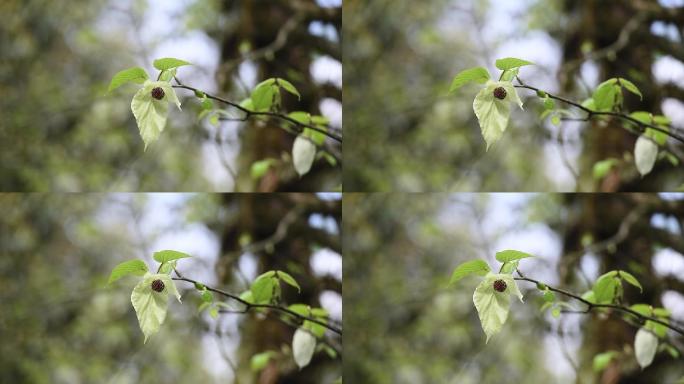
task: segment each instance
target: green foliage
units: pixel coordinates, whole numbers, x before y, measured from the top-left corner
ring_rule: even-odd
[[[258,84],[253,90],[251,96],[252,109],[255,111],[268,111],[274,109],[280,102],[280,90],[281,88],[301,99],[301,96],[299,92],[293,84],[286,80],[281,78],[269,78]]]
[[[267,366],[268,362],[277,354],[273,351],[266,351],[253,355],[250,360],[250,369],[255,372],[260,371]]]
[[[154,61],[153,66],[157,69],[162,70],[170,70],[179,67],[189,65],[193,65],[186,61],[174,58],[162,58]]]
[[[505,58],[496,60],[496,67],[501,70],[509,70],[524,66],[530,65],[534,65],[534,63],[524,60],[516,58],[508,57],[510,58]]]
[[[164,263],[184,258],[188,258],[192,256],[185,253],[173,250],[164,250],[153,253],[154,260],[159,262]]]
[[[490,272],[491,270],[489,266],[485,261],[480,259],[468,261],[459,265],[453,272],[449,282],[449,285],[453,284],[465,277],[472,274],[475,274],[483,276]]]
[[[279,287],[277,278],[274,271],[269,271],[257,277],[252,284],[250,289],[252,293],[254,302],[258,304],[265,303],[270,303],[275,296],[277,296],[277,290]]]
[[[507,126],[510,114],[510,102],[515,102],[522,110],[522,102],[519,98],[515,89],[511,82],[497,82],[489,81],[484,88],[476,96],[473,104],[473,108],[478,119],[482,133],[487,145],[487,151],[492,144],[500,139]],[[501,87],[506,91],[506,97],[502,100],[495,97],[493,93],[495,89]]]
[[[267,159],[261,160],[254,162],[251,166],[250,170],[250,174],[253,179],[259,179],[265,175],[268,170],[277,160],[269,158]]]
[[[148,271],[148,267],[142,260],[136,259],[135,260],[131,260],[121,263],[115,267],[112,271],[108,280],[108,285],[116,281],[125,276],[129,275],[144,276]]]
[[[619,353],[616,351],[608,351],[595,355],[593,359],[593,369],[595,372],[599,372],[605,369],[608,365]]]
[[[502,263],[516,261],[524,258],[535,257],[527,253],[515,250],[503,250],[505,251],[500,251],[496,253],[496,259]]]
[[[605,177],[610,171],[614,166],[618,164],[618,160],[614,158],[611,158],[599,161],[594,164],[592,174],[594,179],[599,180]]]
[[[287,284],[293,287],[297,288],[298,292],[301,292],[301,288],[295,279],[289,274],[283,271],[278,270],[280,271],[276,271],[275,276]]]
[[[635,84],[628,80],[623,78],[619,78],[618,77],[617,82],[627,90],[632,93],[638,96],[639,96],[640,100],[643,100],[643,96],[639,89],[637,88]]]
[[[475,82],[485,84],[490,78],[490,74],[485,68],[481,67],[474,67],[462,71],[455,76],[450,86],[449,93],[453,93],[454,92],[464,85],[470,82]]]
[[[148,80],[148,75],[144,69],[139,67],[133,67],[121,71],[115,74],[112,79],[108,87],[108,93],[123,85],[130,82],[141,84]]]

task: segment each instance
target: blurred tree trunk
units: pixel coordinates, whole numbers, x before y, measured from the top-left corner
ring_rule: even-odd
[[[301,285],[302,291],[298,294],[295,290],[284,288],[282,300],[287,304],[304,303],[320,308],[319,297],[324,290],[332,290],[341,294],[341,284],[328,278],[316,279],[311,268],[310,258],[315,247],[326,247],[341,254],[340,236],[333,236],[309,224],[309,217],[314,213],[335,219],[339,229],[341,222],[341,201],[322,201],[314,194],[252,194],[244,195],[224,194],[223,201],[226,211],[232,213],[233,225],[228,225],[222,236],[222,254],[229,254],[240,248],[240,237],[248,233],[252,242],[258,242],[272,237],[288,214],[296,209],[295,219],[287,222],[287,234],[270,249],[254,254],[258,263],[258,274],[271,270],[282,270],[290,272]],[[283,344],[290,345],[294,329],[277,320],[269,318],[257,320],[252,314],[249,321],[244,322],[238,363],[240,378],[252,375],[249,366],[250,358],[255,354],[269,350],[280,351]],[[300,371],[291,359],[286,359],[286,364],[272,364],[262,371],[257,382],[261,384],[290,383],[313,384],[322,382],[322,374],[331,371],[337,363],[319,352],[306,369]],[[239,259],[222,258],[219,264],[219,276],[225,283],[232,277],[224,271],[232,271]]]
[[[281,48],[253,62],[256,67],[257,82],[274,77],[282,77],[294,83],[302,96],[300,100],[288,94],[283,96],[282,106],[288,111],[301,110],[320,115],[319,104],[325,98],[332,98],[341,102],[341,90],[330,84],[319,85],[314,82],[311,72],[311,65],[316,56],[325,55],[341,61],[341,44],[332,44],[330,40],[310,32],[310,24],[317,21],[335,28],[339,38],[342,19],[341,8],[324,8],[319,6],[315,0],[285,0],[263,1],[250,0],[237,2],[225,2],[224,12],[233,15],[237,25],[227,31],[223,39],[221,57],[222,62],[231,63],[241,59],[241,47],[248,43],[251,50],[258,50],[273,44],[281,30],[292,18],[296,18],[296,25],[290,33]],[[283,152],[290,154],[294,136],[279,127],[279,120],[265,123],[250,121],[242,134],[239,169],[248,169],[253,162],[267,158],[280,159]],[[330,167],[317,161],[307,177],[300,179],[289,166],[287,174],[270,172],[262,179],[257,189],[262,192],[281,191],[314,191],[330,178]],[[239,68],[234,67],[218,73],[223,87],[227,90],[234,86],[232,80]],[[239,175],[238,185],[253,184],[249,174]]]
[[[684,49],[664,38],[651,33],[651,23],[656,20],[679,23],[678,29],[681,37],[681,26],[684,21],[684,8],[669,10],[659,5],[657,0],[624,1],[620,0],[594,1],[578,1],[566,0],[564,10],[569,20],[563,50],[565,63],[582,59],[584,46],[591,44],[593,51],[614,45],[626,25],[634,18],[638,26],[628,35],[628,42],[622,47],[597,62],[600,82],[615,77],[624,77],[636,83],[644,96],[643,101],[634,95],[624,92],[625,100],[624,106],[629,112],[639,110],[662,114],[661,103],[665,97],[681,95],[683,91],[675,86],[661,87],[657,85],[651,70],[657,54],[667,54],[684,61]],[[609,158],[623,159],[625,153],[632,155],[636,136],[622,128],[624,122],[614,118],[606,124],[594,118],[583,136],[583,155],[580,168],[583,172],[580,183],[587,189],[594,182],[591,172],[594,163]],[[626,191],[654,191],[669,190],[674,187],[666,182],[673,176],[672,166],[664,162],[657,163],[651,174],[643,178],[637,173],[632,161],[627,167],[614,167],[597,188],[603,192]],[[561,73],[564,89],[568,90],[575,86],[575,76],[579,74],[579,67],[575,67],[567,73]]]
[[[611,243],[596,251],[596,255],[600,261],[600,274],[613,270],[625,270],[635,275],[644,288],[643,293],[631,286],[624,284],[624,300],[625,304],[650,303],[655,307],[662,306],[660,297],[668,289],[679,289],[682,283],[675,279],[659,280],[652,267],[652,258],[657,247],[670,247],[679,252],[684,252],[684,241],[664,230],[653,226],[650,221],[653,214],[662,214],[676,219],[682,229],[684,214],[684,204],[680,201],[663,201],[658,195],[644,194],[570,194],[564,196],[569,216],[567,230],[564,236],[564,255],[576,254],[580,257],[563,259],[561,277],[565,284],[577,286],[573,272],[579,268],[584,247],[582,243],[591,236],[593,245],[611,239]],[[591,368],[594,355],[610,350],[627,351],[632,348],[636,328],[622,321],[619,314],[613,313],[607,317],[594,314],[589,315],[592,319],[587,321],[580,355],[583,359],[579,366]],[[612,363],[603,373],[599,382],[603,384],[624,383],[654,383],[653,372],[663,373],[665,367],[681,363],[660,352],[656,357],[652,365],[642,372],[633,358],[633,364],[622,364]]]

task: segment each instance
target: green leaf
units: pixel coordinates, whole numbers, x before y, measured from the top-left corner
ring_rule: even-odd
[[[509,262],[525,258],[534,257],[534,256],[527,253],[515,250],[503,250],[505,251],[500,251],[496,253],[496,260],[500,262]]]
[[[653,312],[653,309],[651,305],[645,304],[635,304],[629,307],[629,308],[638,313],[644,316],[652,316]]]
[[[168,70],[182,66],[189,65],[193,65],[186,61],[174,58],[162,58],[154,61],[153,64],[154,67],[159,70]]]
[[[468,83],[473,81],[479,83],[484,83],[490,79],[490,74],[485,68],[481,67],[474,67],[462,71],[455,76],[449,89],[449,93],[452,93],[464,85]]]
[[[292,151],[292,155],[294,167],[297,173],[300,177],[309,172],[315,159],[316,150],[316,146],[310,139],[298,134],[293,144]]]
[[[658,152],[658,145],[651,139],[642,134],[637,140],[635,144],[634,153],[636,166],[638,171],[642,177],[651,172],[656,161]]]
[[[522,296],[512,276],[507,274],[488,274],[476,288],[473,297],[473,301],[478,313],[482,327],[487,337],[486,342],[494,335],[500,331],[507,318],[509,310],[511,294],[515,295],[522,301]],[[503,280],[506,284],[506,290],[503,292],[494,291],[493,284],[497,280]]]
[[[519,69],[520,68],[515,68],[511,70],[504,70],[502,74],[500,80],[503,81],[511,81],[518,75]]]
[[[544,109],[548,110],[552,110],[555,106],[555,104],[554,100],[548,97],[546,97],[543,101]]]
[[[286,80],[281,78],[276,78],[275,83],[285,90],[290,93],[297,96],[299,100],[301,100],[301,96],[299,92],[293,84]]]
[[[594,179],[599,180],[605,177],[608,173],[618,162],[618,160],[613,158],[602,160],[595,163],[593,167],[593,175]]]
[[[617,272],[619,277],[620,277],[628,283],[640,289],[641,292],[643,292],[643,289],[641,285],[635,277],[631,274],[625,271],[621,270]]]
[[[148,268],[146,264],[140,260],[136,259],[120,263],[113,269],[108,280],[108,285],[116,281],[125,276],[130,275],[142,276],[148,272]]]
[[[519,262],[519,260],[515,260],[517,261],[503,263],[500,270],[500,273],[504,273],[511,274],[517,269]]]
[[[545,302],[551,302],[555,301],[555,296],[554,292],[550,291],[551,290],[546,290],[543,294],[543,298]]]
[[[473,108],[479,122],[483,136],[487,145],[487,150],[494,143],[499,140],[506,128],[510,114],[510,102],[516,102],[522,110],[522,102],[519,98],[515,89],[510,82],[490,82],[476,95],[473,105]],[[506,92],[506,97],[502,100],[494,97],[493,92],[496,87],[503,87]]]
[[[174,260],[192,257],[185,253],[177,251],[171,250],[163,250],[154,253],[153,258],[157,261],[161,263],[169,262]]]
[[[620,87],[615,84],[617,80],[615,79],[609,79],[598,86],[593,95],[594,105],[595,103],[595,109],[599,111],[608,111],[612,110],[617,100],[617,95],[619,91]]]
[[[640,328],[635,336],[634,347],[636,359],[642,370],[651,364],[657,350],[658,340],[656,336],[651,332],[643,328]]]
[[[256,372],[260,371],[265,368],[272,357],[276,353],[273,351],[267,351],[257,354],[253,355],[250,360],[250,367],[252,371]]]
[[[554,318],[556,318],[560,317],[561,312],[561,308],[557,306],[555,306],[554,308],[553,306],[551,313]]]
[[[276,100],[278,92],[278,87],[274,84],[276,79],[269,79],[260,83],[256,86],[252,92],[251,96],[252,106],[255,111],[266,111],[270,110]]]
[[[626,79],[622,78],[618,78],[618,83],[630,92],[639,96],[641,100],[643,100],[643,96],[637,86],[630,81]]]
[[[480,259],[468,261],[457,266],[453,272],[449,282],[449,286],[453,284],[465,277],[471,274],[475,274],[483,276],[490,272],[491,270],[489,266],[485,261]]]
[[[595,355],[593,361],[593,368],[595,372],[599,372],[605,369],[613,358],[618,355],[618,351],[608,351]]]
[[[594,285],[593,290],[596,302],[597,303],[611,303],[615,297],[618,286],[620,284],[620,280],[615,277],[617,271],[611,271],[599,277]]]
[[[496,60],[496,67],[501,70],[508,70],[528,65],[535,65],[532,62],[516,58],[509,57],[505,58]]]
[[[164,70],[160,72],[159,79],[161,81],[166,81],[168,82],[175,77],[176,73],[177,72],[175,68],[174,69],[168,70]]]
[[[316,338],[309,332],[299,327],[295,332],[293,337],[292,344],[293,357],[298,367],[301,369],[309,364],[314,353],[316,344]]]
[[[145,144],[145,149],[153,142],[157,140],[165,125],[168,112],[168,101],[175,103],[180,111],[180,103],[170,83],[161,81],[146,81],[141,89],[134,96],[131,104],[131,108],[136,120],[142,138]],[[151,93],[152,89],[157,87],[161,88],[164,92],[164,99],[158,100],[152,98]]]
[[[166,316],[169,294],[174,294],[180,303],[180,296],[172,279],[167,274],[148,274],[134,289],[131,296],[131,301],[136,313],[140,327],[145,336],[145,341],[152,335],[158,331]],[[164,283],[164,290],[160,292],[153,291],[151,287],[151,282],[158,279]]]
[[[297,303],[298,304],[293,304],[289,306],[288,305],[288,309],[302,316],[307,316],[307,317],[311,315],[311,307],[305,304]]]
[[[203,302],[207,302],[208,303],[213,302],[214,299],[213,296],[212,292],[205,289],[201,294],[201,298]]]
[[[298,291],[301,292],[301,288],[295,279],[289,274],[283,271],[278,271],[276,272],[276,276],[281,280],[293,287],[297,288]]]
[[[141,84],[145,82],[149,78],[146,72],[143,68],[137,67],[133,67],[121,71],[115,74],[112,79],[109,85],[107,92],[110,92],[124,84],[131,82]]]
[[[250,171],[251,179],[259,179],[265,175],[268,170],[275,161],[274,159],[267,159],[262,160],[254,162],[251,166]]]
[[[250,289],[252,293],[253,297],[255,303],[269,303],[273,297],[274,292],[278,282],[278,280],[272,276],[266,276],[262,275],[255,280],[252,284]]]
[[[162,263],[159,268],[159,273],[164,273],[169,274],[175,269],[176,265],[176,261],[174,259],[174,261]]]

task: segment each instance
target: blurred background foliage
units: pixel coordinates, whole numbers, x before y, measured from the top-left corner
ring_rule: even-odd
[[[653,172],[642,179],[636,171],[632,154],[636,136],[623,129],[619,121],[582,123],[565,121],[559,127],[539,118],[543,106],[534,93],[524,90],[519,91],[526,111],[514,110],[508,128],[500,141],[487,152],[472,106],[477,86],[462,88],[454,95],[446,95],[451,80],[460,70],[483,65],[496,77],[494,62],[497,58],[517,57],[533,61],[538,66],[522,68],[521,77],[526,83],[581,101],[590,96],[592,87],[611,77],[625,77],[635,82],[644,94],[644,100],[627,95],[625,107],[630,111],[643,110],[668,116],[676,129],[684,129],[684,52],[681,48],[684,19],[684,2],[677,0],[618,0],[596,1],[552,0],[435,0],[419,4],[408,0],[348,1],[344,3],[345,106],[349,131],[345,154],[344,182],[347,191],[672,191],[684,187],[682,144],[671,140],[671,148],[681,162],[677,166],[662,157]],[[605,159],[616,159],[612,167],[597,178],[593,173],[594,164]]]
[[[288,111],[301,110],[328,117],[333,127],[341,128],[341,1],[292,0],[248,1],[188,0],[170,2],[161,0],[89,1],[6,0],[0,4],[4,22],[0,26],[0,91],[4,96],[0,102],[0,189],[7,191],[314,191],[339,190],[341,183],[340,164],[333,166],[323,159],[317,160],[311,173],[301,179],[295,174],[289,154],[295,136],[282,130],[278,121],[238,122],[198,120],[199,102],[189,91],[179,90],[183,111],[172,112],[160,140],[145,152],[130,106],[135,87],[127,86],[110,94],[105,94],[110,78],[120,70],[137,65],[144,67],[153,76],[151,63],[156,58],[172,56],[188,60],[196,65],[179,70],[179,78],[185,83],[239,102],[248,96],[251,88],[263,79],[276,76],[290,79],[302,94],[302,101],[284,99],[284,106]],[[250,173],[252,163],[268,158],[274,159],[265,175],[254,179]],[[339,158],[340,145],[330,141],[329,150]],[[280,30],[290,21],[287,34]]]
[[[0,319],[0,383],[171,383],[180,382],[223,383],[331,383],[341,375],[341,360],[318,351],[310,366],[300,371],[294,364],[289,347],[294,329],[275,319],[254,314],[242,315],[224,314],[214,319],[205,312],[198,314],[199,294],[189,283],[177,282],[183,303],[172,302],[161,331],[145,343],[129,298],[136,279],[127,278],[110,286],[106,285],[111,268],[124,260],[140,258],[153,266],[152,252],[163,249],[175,249],[192,254],[193,258],[179,263],[178,268],[185,276],[238,294],[246,289],[255,276],[267,270],[278,269],[290,272],[302,286],[302,294],[283,287],[283,301],[288,304],[297,302],[326,308],[334,319],[341,320],[341,263],[339,233],[341,209],[339,195],[278,194],[274,195],[106,194],[69,195],[43,194],[0,194]],[[274,351],[273,358],[257,373],[250,368],[251,356],[267,350]],[[341,352],[341,338],[326,333],[327,341]],[[244,251],[244,247],[261,242],[265,245]]]
[[[495,268],[495,251],[517,249],[538,256],[521,262],[520,269],[526,276],[582,294],[589,289],[596,277],[609,270],[620,269],[633,273],[645,288],[642,295],[637,289],[625,288],[625,303],[647,303],[668,308],[680,323],[684,318],[684,195],[600,194],[376,194],[369,196],[346,193],[343,200],[345,258],[344,271],[345,328],[354,330],[345,337],[346,354],[344,360],[344,377],[348,382],[384,384],[457,383],[674,383],[684,376],[681,354],[684,350],[684,337],[670,331],[667,339],[681,352],[677,360],[664,351],[658,353],[652,365],[642,371],[636,363],[632,345],[637,328],[621,320],[619,316],[565,314],[558,318],[540,310],[543,300],[534,285],[524,282],[518,284],[524,295],[524,303],[513,302],[508,319],[502,330],[487,343],[471,298],[479,279],[470,277],[447,289],[452,270],[463,261],[482,258]],[[592,368],[594,355],[609,350],[619,351],[619,356],[598,373]]]

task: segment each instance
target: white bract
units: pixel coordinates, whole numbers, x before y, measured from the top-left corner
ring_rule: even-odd
[[[658,342],[658,338],[651,332],[641,327],[636,333],[634,345],[636,358],[641,368],[643,369],[651,364],[657,350]]]
[[[487,149],[499,139],[505,130],[510,116],[510,102],[517,103],[522,110],[522,103],[512,83],[508,81],[488,81],[485,86],[476,96],[473,103],[473,109],[479,121],[482,133],[487,145]],[[494,89],[501,87],[506,91],[506,95],[504,99],[499,99],[494,96]]]
[[[167,119],[168,109],[168,102],[174,102],[180,111],[181,105],[170,83],[165,81],[148,81],[144,83],[142,88],[134,95],[131,105],[132,111],[136,119],[137,124],[146,149],[149,144],[157,140],[160,134],[163,130]],[[161,88],[164,93],[164,97],[160,100],[153,98],[151,93],[154,88]]]
[[[651,172],[656,160],[658,152],[658,145],[651,139],[641,134],[636,142],[634,150],[636,167],[642,177]]]
[[[293,161],[295,169],[300,177],[309,172],[314,161],[316,152],[316,146],[311,140],[311,139],[301,135],[298,135],[294,142],[292,150]]]
[[[488,342],[489,338],[500,331],[507,318],[510,304],[510,295],[515,295],[522,302],[523,297],[517,286],[513,277],[509,274],[493,274],[489,273],[477,287],[473,296],[473,301],[478,312],[482,327],[487,337],[485,342]],[[499,292],[494,289],[494,281],[501,280],[506,284],[506,288],[503,292]]]
[[[134,289],[131,296],[131,301],[136,313],[140,327],[145,336],[145,341],[152,335],[158,331],[165,318],[168,305],[168,295],[172,294],[180,301],[180,295],[177,290],[173,281],[167,274],[150,274],[148,273]],[[161,280],[164,285],[164,290],[160,292],[153,291],[151,285],[154,280]]]
[[[298,327],[294,334],[292,342],[292,347],[294,359],[298,367],[301,369],[309,364],[314,353],[316,344],[316,338],[308,331]]]

